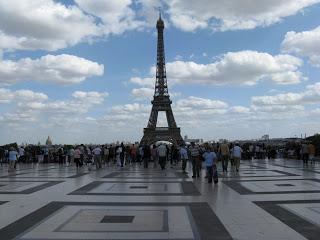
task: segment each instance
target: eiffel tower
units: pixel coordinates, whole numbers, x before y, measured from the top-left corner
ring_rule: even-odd
[[[156,77],[155,90],[153,99],[152,104],[152,108],[148,124],[146,128],[144,128],[144,134],[140,143],[142,145],[150,145],[158,141],[168,141],[178,145],[185,143],[181,136],[180,130],[181,129],[177,127],[171,106],[172,102],[169,95],[168,90],[166,74],[165,58],[164,45],[164,23],[161,17],[161,12],[159,18],[157,22],[158,40],[157,45],[157,60]],[[156,127],[158,118],[159,111],[166,112],[168,127]]]

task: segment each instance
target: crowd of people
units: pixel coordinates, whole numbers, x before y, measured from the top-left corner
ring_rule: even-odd
[[[188,160],[192,166],[192,178],[199,178],[201,170],[204,166],[207,170],[207,178],[210,183],[217,175],[217,171],[216,162],[221,154],[223,157],[224,170],[226,170],[229,157],[227,159],[224,152],[227,150],[222,143],[220,147],[211,144],[197,145],[194,143],[188,146],[184,145],[168,145],[164,143],[157,145],[149,145],[140,146],[137,144],[127,145],[123,143],[116,145],[104,145],[90,146],[81,144],[77,146],[54,146],[50,147],[46,146],[10,146],[8,149],[0,148],[0,163],[9,162],[9,171],[15,171],[17,162],[26,163],[50,163],[55,162],[61,165],[75,165],[78,170],[85,165],[90,167],[95,164],[96,169],[100,169],[104,166],[118,165],[121,168],[127,165],[138,164],[147,169],[151,163],[155,169],[159,166],[164,171],[168,162],[173,166],[181,165],[181,169],[185,174]],[[237,145],[230,149],[230,158],[235,160],[233,164],[238,172],[242,149]]]
[[[224,141],[220,143],[207,143],[199,145],[193,142],[188,145],[170,145],[163,143],[158,145],[144,146],[137,144],[116,144],[98,145],[94,146],[81,144],[76,146],[68,145],[43,146],[37,145],[20,146],[14,145],[4,147],[0,147],[0,163],[9,162],[9,171],[14,171],[16,167],[16,162],[29,163],[51,163],[55,162],[61,165],[75,165],[78,170],[85,165],[91,168],[94,164],[98,170],[105,166],[117,165],[121,168],[127,165],[138,164],[147,169],[151,163],[155,169],[159,166],[164,171],[168,162],[173,166],[181,165],[181,170],[186,173],[187,162],[190,162],[192,169],[192,178],[200,178],[201,168],[206,168],[208,181],[211,182],[217,177],[217,162],[221,161],[222,170],[224,174],[228,172],[228,168],[238,172],[240,167],[240,159],[273,159],[284,156],[291,157],[295,154],[299,154],[299,158],[307,165],[310,159],[313,164],[315,157],[315,146],[311,143],[303,142],[299,145],[295,145],[287,148],[285,154],[280,147],[273,146],[266,146],[262,144],[234,143],[230,143]]]

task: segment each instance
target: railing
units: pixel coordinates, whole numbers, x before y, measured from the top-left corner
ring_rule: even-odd
[[[156,131],[167,131],[170,129],[167,127],[156,127]]]

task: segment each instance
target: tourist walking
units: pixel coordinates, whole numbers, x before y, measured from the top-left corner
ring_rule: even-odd
[[[144,168],[148,168],[148,163],[150,159],[151,155],[150,148],[150,146],[146,145],[143,147],[143,160]]]
[[[102,162],[105,166],[106,165],[108,164],[109,156],[109,150],[107,146],[108,145],[106,145],[102,147]]]
[[[200,150],[198,146],[193,142],[191,142],[191,145],[189,149],[191,158],[192,166],[193,173],[192,178],[200,177],[201,163],[200,154]]]
[[[102,151],[100,147],[98,146],[96,146],[92,151],[94,159],[94,163],[95,163],[97,169],[98,169],[102,168],[101,159],[101,155]]]
[[[130,149],[131,160],[134,164],[137,160],[137,149],[135,145],[133,143]]]
[[[116,160],[115,159],[116,153],[115,152],[116,150],[114,146],[112,145],[110,145],[109,150],[109,162],[110,162],[114,164]]]
[[[221,158],[222,164],[223,172],[227,173],[229,157],[230,153],[229,147],[226,141],[224,141],[224,142],[220,144],[218,151]]]
[[[120,156],[122,151],[121,146],[116,146],[115,152],[116,156],[116,162],[117,166],[121,166],[121,156]]]
[[[156,146],[157,145],[153,145],[151,149],[151,162],[152,160],[154,164],[154,168],[156,168],[158,163],[158,152]]]
[[[308,145],[308,149],[309,159],[311,164],[314,164],[315,160],[315,146],[310,142]]]
[[[15,164],[17,160],[18,156],[18,152],[13,148],[15,147],[10,147],[10,149],[8,153],[9,167],[8,171],[14,171],[15,169]]]
[[[167,148],[164,144],[160,144],[162,145],[159,145],[157,149],[159,158],[159,163],[161,167],[162,170],[166,169],[165,168],[167,156]]]
[[[60,147],[58,151],[58,160],[59,166],[62,166],[64,161],[65,155],[64,156],[64,151],[63,147]]]
[[[77,147],[74,152],[74,161],[76,165],[76,167],[77,169],[81,167],[82,166],[81,159],[81,154],[82,154],[80,149],[78,148],[80,147]]]
[[[239,172],[240,163],[241,157],[243,151],[241,147],[240,147],[238,143],[236,143],[234,147],[233,147],[231,151],[232,153],[233,158],[234,158],[236,169],[237,172]]]
[[[71,147],[68,151],[68,166],[71,166],[74,161],[74,157],[75,151],[73,147]]]
[[[208,183],[212,183],[213,179],[215,184],[218,183],[218,177],[216,164],[215,164],[217,157],[214,151],[208,146],[207,145],[206,150],[202,155],[205,161],[206,168],[207,172],[207,175]]]
[[[309,155],[309,151],[308,146],[306,142],[305,142],[303,143],[302,143],[301,147],[301,151],[302,159],[304,164],[308,165]]]
[[[186,173],[186,169],[188,157],[188,153],[186,147],[183,145],[181,145],[180,150],[180,156],[182,163],[182,169],[183,173]]]
[[[123,141],[121,144],[121,148],[120,157],[121,167],[124,167],[125,153],[125,147]]]

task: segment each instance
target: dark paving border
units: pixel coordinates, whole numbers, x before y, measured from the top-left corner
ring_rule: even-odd
[[[219,177],[224,178],[251,178],[270,177],[277,177],[275,178],[281,177],[279,178],[283,177],[300,176],[302,176],[301,175],[289,173],[284,171],[276,170],[272,170],[264,169],[266,170],[260,169],[247,169],[241,170],[241,166],[240,169],[240,174],[247,171],[255,172],[266,171],[279,173],[284,175],[263,175],[257,176],[253,175],[243,176],[245,175],[240,176],[234,175],[228,176],[222,175],[224,174],[219,173]],[[236,174],[238,173],[233,173]]]
[[[26,181],[21,180],[13,181],[4,181],[0,180],[0,184],[2,182],[8,182],[6,183],[15,182],[46,182],[42,184],[41,185],[30,188],[22,191],[17,192],[11,191],[13,192],[7,191],[0,191],[0,194],[30,194],[44,189],[58,184],[63,182],[65,181],[35,181],[29,180],[31,181],[24,180]]]
[[[197,188],[196,187],[193,183],[194,182],[179,182],[175,181],[165,182],[145,182],[141,181],[137,182],[132,182],[112,181],[94,181],[68,194],[69,195],[102,195],[123,196],[197,196],[201,195]],[[122,183],[131,184],[142,183],[148,185],[146,184],[161,183],[165,184],[176,183],[181,184],[182,192],[183,193],[92,193],[88,192],[99,186],[104,183]]]
[[[300,204],[313,203],[320,203],[320,200],[292,200],[288,201],[271,201],[253,202],[260,207],[270,214],[278,219],[297,232],[303,236],[307,239],[312,240],[319,240],[320,227],[312,223],[282,207],[278,204],[297,204],[302,203]]]
[[[268,179],[264,180],[258,179],[260,180],[239,180],[223,181],[223,183],[237,192],[242,195],[264,194],[282,194],[301,193],[320,193],[320,189],[318,190],[295,191],[267,191],[255,192],[245,187],[240,184],[242,182],[250,182],[269,181],[287,181],[289,182],[293,180],[298,180],[303,181],[307,180],[316,182],[320,182],[320,180],[318,179]]]
[[[220,221],[211,208],[206,202],[184,203],[186,202],[166,203],[162,202],[158,203],[117,203],[95,202],[51,202],[45,206],[12,223],[0,230],[1,239],[5,239],[8,240],[13,239],[27,231],[35,225],[39,224],[51,215],[65,206],[87,206],[85,205],[94,206],[184,206],[189,209],[191,217],[189,216],[193,231],[196,239],[217,240],[232,240],[232,237]]]
[[[16,179],[17,178],[27,178],[40,179],[45,178],[43,179],[54,178],[77,178],[88,174],[89,172],[82,173],[78,173],[70,176],[68,177],[62,177],[46,176],[24,176],[22,175],[31,174],[35,172],[25,172],[27,173],[22,173],[10,174],[5,176],[1,176],[0,178],[7,178],[12,179],[12,178]],[[43,171],[45,170],[41,170],[39,171]]]
[[[184,178],[188,178],[188,175],[181,172],[161,172],[164,173],[171,173],[175,174],[175,177],[159,176],[152,176],[152,174],[156,173],[162,173],[160,172],[150,172],[150,173],[131,171],[123,171],[118,172],[113,172],[106,175],[101,178],[116,178],[135,179],[161,179],[165,178],[167,179]],[[127,174],[136,173],[143,173],[145,174],[140,177],[132,177],[128,176],[128,177],[119,176],[120,174],[124,174],[122,173],[129,173]]]

